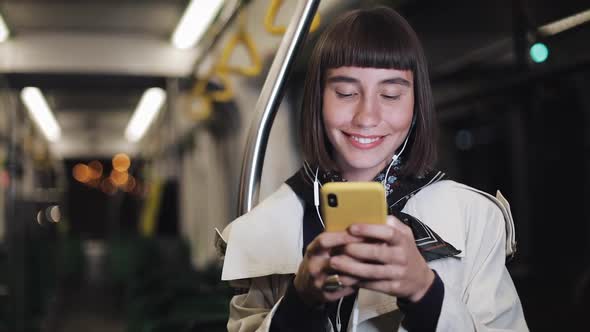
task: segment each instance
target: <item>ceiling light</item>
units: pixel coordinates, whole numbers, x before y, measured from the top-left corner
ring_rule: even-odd
[[[10,33],[1,15],[0,16],[0,42],[3,42],[7,40]]]
[[[125,132],[125,137],[130,141],[135,142],[140,140],[143,136],[155,118],[162,106],[166,98],[166,94],[164,90],[160,88],[150,88],[144,92],[135,111],[134,112],[128,125]]]
[[[21,98],[23,102],[28,110],[31,117],[36,124],[41,130],[45,136],[50,141],[57,141],[61,134],[61,130],[41,91],[35,87],[25,87],[21,92]]]
[[[186,49],[194,46],[198,42],[217,14],[223,3],[223,0],[210,0],[204,1],[192,0],[185,11],[174,32],[172,38],[172,42],[175,47],[182,49]]]
[[[575,27],[584,23],[590,20],[590,8],[577,14],[564,18],[542,26],[538,28],[539,33],[545,36],[550,36]]]

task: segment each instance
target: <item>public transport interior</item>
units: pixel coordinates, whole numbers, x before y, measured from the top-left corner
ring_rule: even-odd
[[[232,288],[220,281],[221,263],[215,233],[279,187],[302,163],[295,131],[310,50],[327,23],[348,10],[379,5],[390,6],[406,17],[421,39],[427,56],[440,132],[438,139],[439,168],[458,181],[494,194],[499,189],[509,199],[516,226],[518,253],[506,264],[519,294],[531,331],[583,331],[590,306],[590,93],[590,2],[581,0],[445,1],[417,0],[50,0],[0,0],[0,331],[103,331],[108,332],[225,331]],[[271,127],[261,128],[261,115],[270,112]],[[252,139],[262,132],[262,145]],[[253,160],[255,147],[261,151]]]

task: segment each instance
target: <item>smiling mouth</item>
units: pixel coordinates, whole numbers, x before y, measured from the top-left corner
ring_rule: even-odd
[[[369,149],[377,146],[381,144],[386,136],[371,135],[373,136],[361,136],[353,134],[343,133],[347,136],[350,143],[357,148],[365,149]]]
[[[350,135],[351,139],[362,144],[370,144],[375,142],[381,139],[381,137],[375,137],[371,138],[365,137],[361,137]]]

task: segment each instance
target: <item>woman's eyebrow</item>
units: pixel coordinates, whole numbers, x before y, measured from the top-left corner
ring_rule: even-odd
[[[327,83],[342,83],[340,82],[347,83],[353,83],[358,84],[361,82],[357,79],[352,77],[340,75],[335,75],[337,76],[332,76],[327,79]]]
[[[412,86],[411,85],[410,81],[400,77],[394,77],[396,78],[391,78],[385,79],[380,81],[379,84],[396,84],[408,87]]]

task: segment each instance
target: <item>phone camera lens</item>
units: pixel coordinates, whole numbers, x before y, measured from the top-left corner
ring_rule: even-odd
[[[328,205],[331,207],[336,207],[338,206],[338,202],[337,197],[335,194],[328,194],[327,199],[328,197]]]

